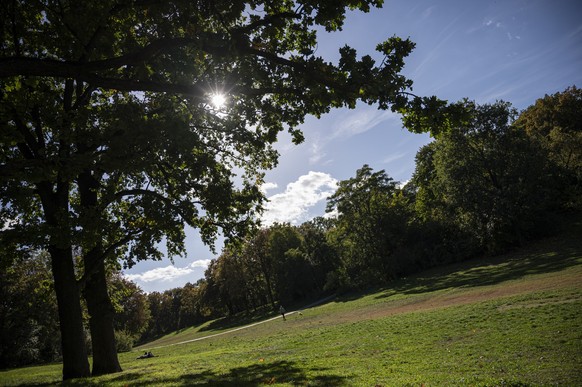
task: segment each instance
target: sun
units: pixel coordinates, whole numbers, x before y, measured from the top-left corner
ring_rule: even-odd
[[[226,97],[225,95],[220,93],[217,93],[212,95],[211,100],[213,106],[218,109],[223,108],[226,103],[227,98]]]

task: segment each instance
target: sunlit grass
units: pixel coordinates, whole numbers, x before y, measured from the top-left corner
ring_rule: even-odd
[[[221,332],[221,322],[210,323],[167,336],[142,348],[153,348],[156,358],[137,360],[138,352],[120,354],[123,373],[69,382],[64,385],[168,385],[255,386],[267,384],[285,386],[307,385],[314,386],[511,386],[582,385],[582,248],[582,243],[575,233],[567,238],[556,238],[537,243],[508,256],[476,261],[433,270],[394,283],[391,287],[370,293],[350,295],[288,317],[287,322],[279,319],[227,334],[180,345],[167,345]],[[60,366],[52,365],[0,372],[0,385],[59,384]]]

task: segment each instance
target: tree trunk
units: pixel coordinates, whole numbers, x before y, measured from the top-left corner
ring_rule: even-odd
[[[90,376],[89,366],[83,326],[82,311],[80,301],[80,294],[76,278],[69,232],[68,211],[69,207],[67,182],[59,182],[56,186],[56,191],[53,191],[52,184],[47,182],[38,183],[38,191],[47,225],[51,228],[48,250],[51,257],[51,265],[54,282],[55,291],[57,299],[63,361],[63,380]]]
[[[101,223],[91,215],[84,219],[86,223],[83,228],[87,236],[87,241],[94,241],[91,246],[84,246],[83,254],[85,274],[84,295],[90,317],[90,327],[93,355],[93,375],[99,375],[120,372],[121,368],[118,360],[114,332],[114,310],[110,300],[107,288],[105,264],[105,256],[101,239]],[[79,175],[78,184],[81,204],[85,215],[94,213],[98,203],[97,190],[99,186],[91,171],[87,170]]]
[[[114,310],[109,297],[107,290],[105,267],[104,263],[102,259],[92,260],[92,255],[98,251],[94,250],[85,256],[85,267],[87,271],[91,267],[91,272],[86,281],[84,293],[90,317],[90,329],[92,342],[93,356],[93,363],[92,376],[113,373],[122,371],[117,355],[114,332]]]
[[[48,249],[51,256],[51,263],[58,306],[63,362],[63,380],[90,376],[89,366],[83,327],[79,291],[75,276],[71,249],[58,248],[50,245]]]

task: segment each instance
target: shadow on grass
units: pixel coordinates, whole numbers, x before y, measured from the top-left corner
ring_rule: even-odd
[[[165,379],[148,380],[146,376],[136,373],[124,373],[105,382],[101,380],[83,379],[65,382],[58,385],[69,386],[95,386],[113,383],[120,383],[130,386],[149,386],[159,384],[166,384],[184,386],[200,385],[209,386],[244,386],[248,387],[280,383],[288,383],[294,385],[346,386],[348,383],[345,377],[331,374],[308,377],[305,371],[311,370],[300,367],[294,362],[283,361],[257,364],[249,366],[232,368],[228,372],[218,374],[209,370],[196,373],[191,373]],[[325,369],[317,368],[310,371],[325,373]]]
[[[571,222],[571,228],[559,235],[532,242],[520,249],[499,256],[478,258],[443,266],[432,268],[403,279],[396,280],[385,287],[349,293],[340,296],[334,301],[339,302],[349,302],[371,293],[381,292],[376,298],[387,298],[397,294],[418,294],[452,288],[467,288],[499,284],[506,281],[519,279],[529,275],[542,274],[560,271],[573,266],[582,264],[582,221]]]
[[[262,321],[279,315],[278,307],[272,308],[270,304],[257,309],[255,312],[241,313],[231,316],[225,317],[212,321],[206,326],[199,329],[199,332],[216,330],[220,331],[240,327]],[[323,293],[289,304],[285,304],[285,308],[289,311],[307,309],[325,302],[335,297],[336,296],[329,293]]]
[[[519,279],[529,275],[542,274],[560,271],[569,267],[582,264],[582,239],[579,232],[571,232],[567,234],[538,241],[514,252],[494,257],[475,259],[443,267],[434,268],[410,277],[396,281],[389,286],[378,298],[389,297],[395,293],[416,294],[450,288],[466,288],[498,284],[506,281]],[[577,231],[582,230],[578,226]]]
[[[234,328],[241,326],[250,324],[261,321],[276,315],[269,307],[269,310],[262,311],[256,314],[239,314],[231,316],[221,318],[213,321],[206,326],[201,328],[199,332],[217,330],[222,330]]]

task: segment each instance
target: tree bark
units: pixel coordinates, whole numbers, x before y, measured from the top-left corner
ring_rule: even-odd
[[[122,370],[118,360],[114,332],[114,309],[110,300],[107,288],[105,262],[105,257],[101,235],[100,222],[90,216],[85,219],[86,224],[84,228],[85,233],[89,236],[89,240],[93,240],[92,246],[84,246],[83,256],[85,273],[85,280],[83,292],[90,317],[90,326],[93,354],[93,364],[92,375],[99,375],[120,372]],[[81,204],[85,215],[93,213],[98,204],[98,198],[97,193],[98,183],[90,171],[86,170],[79,176],[78,183]]]
[[[82,320],[82,313],[79,292],[75,276],[71,249],[59,248],[55,246],[49,246],[48,250],[51,256],[51,262],[57,300],[60,327],[63,362],[63,380],[90,376],[89,366]]]
[[[90,375],[83,325],[82,312],[80,301],[80,294],[76,278],[71,245],[68,232],[68,186],[67,182],[61,182],[56,185],[56,193],[53,189],[52,184],[45,182],[38,184],[38,191],[47,225],[51,228],[48,250],[51,257],[51,265],[58,307],[63,361],[63,379],[86,377]]]
[[[92,376],[113,373],[122,371],[121,367],[118,360],[114,332],[114,309],[111,303],[107,290],[106,275],[104,261],[98,256],[102,254],[99,248],[95,248],[85,256],[85,270],[92,270],[86,281],[84,292],[90,318],[90,328],[93,352],[93,363]]]

